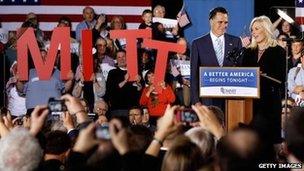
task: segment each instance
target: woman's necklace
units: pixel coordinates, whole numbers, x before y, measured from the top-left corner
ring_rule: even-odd
[[[268,47],[267,46],[265,47],[266,46],[259,48],[258,46],[258,62],[265,51]]]
[[[265,51],[265,49],[261,50],[258,50],[258,62]]]

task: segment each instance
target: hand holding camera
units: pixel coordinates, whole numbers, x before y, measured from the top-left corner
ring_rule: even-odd
[[[164,114],[157,122],[157,127],[158,129],[155,134],[155,137],[159,140],[163,141],[167,135],[168,135],[174,130],[174,126],[175,112],[179,107],[180,106],[173,106],[167,105],[167,106],[166,110]]]
[[[196,112],[200,122],[200,126],[214,134],[219,140],[223,135],[224,133],[224,130],[222,126],[218,120],[215,115],[207,106],[201,105],[192,105],[192,109]]]
[[[51,113],[63,112],[67,111],[67,106],[65,104],[64,100],[57,99],[53,98],[50,98],[48,102],[48,109],[49,109]]]
[[[176,112],[176,117],[177,121],[182,122],[187,124],[191,124],[199,121],[197,114],[190,108],[184,108],[186,109],[181,109]]]
[[[76,115],[77,119],[77,124],[82,123],[88,120],[88,117],[83,106],[78,99],[68,94],[66,94],[61,97],[61,100],[64,100],[66,106],[68,111],[71,115]]]
[[[110,123],[109,128],[110,133],[112,142],[114,146],[120,154],[121,155],[122,155],[128,152],[129,149],[127,141],[127,137],[128,137],[126,129],[122,127],[122,123],[117,119],[112,119]]]
[[[74,129],[74,124],[72,116],[67,112],[64,112],[62,116],[64,116],[62,118],[63,122],[63,126],[68,130]]]
[[[37,135],[42,128],[44,124],[46,118],[49,112],[46,105],[40,105],[36,106],[31,114],[31,124],[30,133],[35,136]]]
[[[50,112],[51,115],[50,116],[51,120],[60,120],[60,116],[66,111],[67,111],[67,108],[65,104],[64,100],[57,99],[53,98],[50,98],[48,102],[48,108]]]
[[[98,139],[107,140],[111,139],[110,133],[109,130],[109,125],[106,123],[103,124],[96,127],[96,138]]]
[[[89,125],[84,129],[80,131],[79,135],[75,144],[73,148],[73,152],[74,151],[81,153],[86,153],[96,145],[99,143],[95,137],[95,125],[96,124],[92,123]]]

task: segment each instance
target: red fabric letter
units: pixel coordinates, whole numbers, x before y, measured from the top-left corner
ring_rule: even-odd
[[[151,38],[152,36],[151,29],[140,29],[136,30],[111,30],[110,33],[110,38],[114,39],[119,38],[125,38],[126,40],[126,56],[127,70],[130,76],[129,81],[135,81],[136,79],[136,75],[138,74],[137,55],[137,46],[136,48],[137,42],[137,38]]]
[[[155,67],[154,74],[154,80],[156,87],[156,91],[159,92],[161,91],[161,86],[160,88],[159,84],[164,81],[165,74],[167,65],[168,52],[184,53],[186,49],[186,47],[185,46],[174,43],[170,43],[166,42],[153,40],[149,39],[144,39],[143,44],[144,47],[148,47],[150,48],[157,49],[157,54]]]
[[[60,60],[61,68],[61,79],[67,79],[68,74],[71,68],[70,42],[70,29],[67,27],[58,27],[54,29],[51,40],[50,47],[45,62],[43,62],[37,42],[35,37],[33,28],[28,28],[17,41],[17,53],[18,71],[20,80],[28,80],[28,48],[31,54],[36,70],[37,70],[37,74],[40,80],[49,80],[51,76],[53,70],[56,57],[57,56],[58,48],[60,45],[61,62]]]
[[[82,30],[82,50],[83,68],[84,80],[86,81],[90,81],[91,77],[93,73],[93,64],[92,47],[92,31],[90,30]]]

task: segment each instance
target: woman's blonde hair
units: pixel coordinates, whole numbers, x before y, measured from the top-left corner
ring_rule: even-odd
[[[267,42],[266,40],[266,45],[272,47],[276,46],[277,44],[277,42],[275,38],[274,37],[272,30],[271,31],[272,24],[271,20],[266,16],[262,15],[264,16],[255,17],[252,21],[251,20],[250,27],[252,33],[252,28],[253,24],[257,22],[258,23],[261,25],[266,36]],[[257,49],[257,44],[256,40],[252,37],[252,40],[250,46],[249,44],[249,48],[255,49],[256,47]]]

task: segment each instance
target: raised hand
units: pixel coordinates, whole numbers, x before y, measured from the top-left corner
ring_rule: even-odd
[[[224,133],[224,130],[220,123],[213,112],[210,110],[209,110],[207,106],[201,105],[192,105],[192,109],[196,112],[200,121],[200,126],[214,134],[218,139],[222,137]]]
[[[46,105],[39,105],[35,107],[35,108],[31,114],[31,124],[30,133],[35,136],[36,135],[39,133],[43,126],[46,118],[49,112]]]
[[[98,144],[98,140],[95,137],[95,127],[94,123],[92,123],[85,128],[86,129],[81,130],[79,135],[73,148],[73,151],[81,153],[85,153],[89,151],[91,149],[96,145]]]
[[[122,127],[122,125],[120,121],[116,119],[112,119],[109,125],[109,129],[111,137],[112,142],[114,146],[120,154],[121,155],[123,155],[129,151],[128,143],[127,138],[128,137],[126,129]]]
[[[65,100],[65,103],[67,107],[68,111],[71,115],[76,115],[78,124],[79,123],[82,123],[88,120],[88,117],[83,106],[78,99],[68,94],[66,94],[61,97],[62,100]]]

